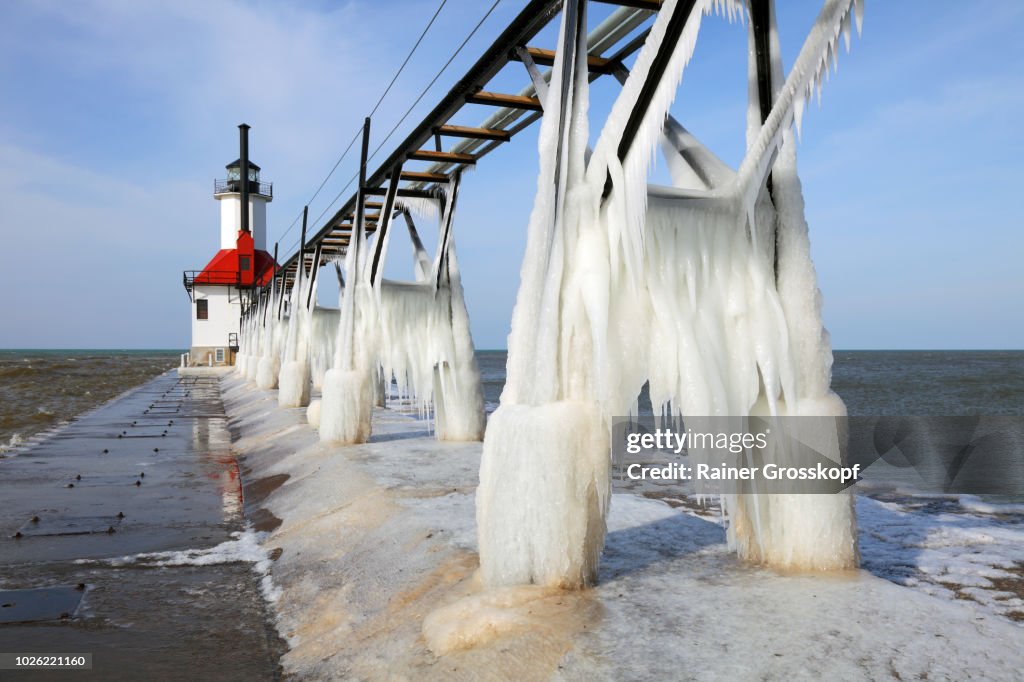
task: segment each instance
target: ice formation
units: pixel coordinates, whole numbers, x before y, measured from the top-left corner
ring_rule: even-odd
[[[287,328],[275,315],[277,297],[279,293],[273,287],[268,296],[260,298],[242,328],[243,345],[240,349],[242,357],[240,365],[247,379],[261,389],[272,389],[277,387],[278,375],[280,368],[280,357]]]
[[[540,171],[510,335],[506,384],[497,410],[492,415],[485,436],[477,499],[477,519],[482,578],[489,587],[526,583],[575,587],[593,582],[603,541],[610,488],[606,421],[594,389],[593,343],[588,330],[575,324],[570,316],[580,312],[563,294],[608,291],[599,268],[589,273],[598,277],[582,286],[565,286],[571,251],[590,256],[595,264],[607,263],[607,249],[595,221],[580,220],[579,211],[587,209],[584,156],[588,142],[585,32],[586,18],[570,14],[571,2],[562,13],[559,44],[539,137]],[[590,225],[589,233],[576,232],[579,225]]]
[[[373,397],[372,373],[364,368],[354,369],[341,369],[336,367],[331,369],[326,373],[323,385],[318,427],[321,441],[330,443],[351,444],[367,442],[371,433],[371,419],[374,402]]]
[[[258,388],[266,390],[277,388],[281,362],[281,356],[287,334],[288,324],[279,320],[273,313],[272,307],[269,302],[264,304],[259,312],[258,316],[262,322],[262,327],[259,334],[261,349],[259,360],[256,364],[255,381]],[[268,301],[274,301],[274,292],[272,291]]]
[[[301,268],[285,305],[285,295],[273,282],[269,296],[261,297],[243,322],[236,370],[263,390],[279,387],[278,400],[282,407],[310,406],[311,386],[322,390],[322,399],[306,411],[310,422],[318,426],[324,442],[357,443],[369,439],[373,404],[382,404],[392,382],[397,386],[398,398],[416,403],[424,416],[434,416],[436,437],[445,440],[480,440],[484,429],[483,399],[451,230],[457,188],[453,185],[443,212],[437,199],[406,200],[395,208],[406,216],[413,248],[414,282],[396,282],[378,277],[371,283],[370,249],[381,263],[385,259],[388,239],[370,243],[364,233],[355,238],[342,267],[336,263],[340,287],[338,311],[315,307],[316,279]],[[436,219],[444,226],[438,253],[431,263],[409,214]]]
[[[370,308],[373,299],[369,291],[369,283],[362,275],[366,259],[363,254],[368,247],[361,224],[353,235],[345,259],[346,286],[339,291],[340,318],[337,333],[336,348],[332,366],[325,374],[322,387],[319,431],[321,442],[344,443],[363,443],[370,437],[373,403],[373,376],[377,369],[369,363],[373,341],[366,332],[372,331],[372,312]]]
[[[325,373],[331,367],[336,350],[335,348],[340,317],[339,310],[335,309],[315,307],[312,312],[309,346],[309,359],[312,382],[314,388],[321,390]]]
[[[438,253],[428,270],[425,251],[411,222],[409,223],[414,255],[415,282],[400,282],[381,279],[376,286],[379,328],[377,360],[387,384],[395,380],[399,397],[416,403],[424,415],[433,406],[436,437],[441,440],[481,440],[484,429],[484,410],[479,371],[476,362],[453,236],[451,231],[458,188],[458,180],[449,184],[445,209],[440,215],[441,235]]]
[[[319,428],[320,420],[320,415],[321,399],[314,399],[316,400],[311,400],[307,408],[306,414],[307,422],[314,428]]]
[[[377,357],[385,378],[394,378],[399,398],[416,403],[423,415],[433,407],[437,437],[442,440],[478,440],[482,438],[484,423],[483,399],[460,284],[436,288],[429,282],[400,282],[383,280],[379,290],[379,332]]]
[[[286,339],[278,383],[279,387],[278,400],[281,407],[303,407],[309,405],[311,384],[310,341],[313,324],[313,314],[310,309],[315,303],[317,277],[313,271],[306,275],[304,266],[299,268],[298,283],[292,288]],[[313,264],[311,270],[315,270],[318,264]]]
[[[363,442],[369,437],[371,411],[378,386],[396,384],[399,398],[415,402],[424,416],[433,408],[436,436],[443,440],[480,440],[484,427],[483,399],[455,252],[454,240],[450,235],[457,189],[451,186],[444,212],[436,213],[447,230],[443,231],[437,256],[428,271],[425,252],[410,221],[416,282],[389,281],[380,276],[371,282],[371,247],[381,263],[387,255],[388,232],[380,243],[357,239],[358,246],[350,249],[345,261],[346,285],[341,292],[340,315],[333,368],[325,374],[320,419],[320,438],[326,442]],[[431,212],[421,204],[411,207],[420,214]]]
[[[450,326],[441,330],[452,338],[450,349],[446,349],[446,355],[439,355],[432,398],[435,406],[436,432],[438,439],[454,441],[482,440],[485,428],[484,400],[479,369],[477,365],[470,327],[470,323],[456,257],[454,237],[450,237],[446,250],[447,255],[442,266],[445,270],[446,285],[440,286],[435,296],[441,311],[448,310],[449,316],[443,320]]]
[[[507,383],[485,437],[477,510],[482,577],[491,586],[528,582],[574,586],[592,582],[604,538],[608,493],[607,437],[610,416],[628,414],[644,384],[649,381],[652,402],[666,414],[683,416],[842,415],[845,407],[830,389],[831,350],[821,323],[818,289],[810,256],[791,125],[833,59],[839,34],[847,32],[855,0],[827,0],[787,79],[783,82],[772,6],[770,33],[775,98],[763,126],[753,72],[746,157],[734,174],[676,124],[665,125],[668,109],[694,47],[702,16],[712,11],[741,12],[732,2],[697,1],[674,47],[630,147],[620,160],[620,145],[678,3],[666,0],[587,162],[587,72],[582,41],[576,43],[575,63],[567,63],[566,49],[558,50],[539,140],[541,167],[509,342]],[[838,569],[856,565],[857,552],[852,504],[847,495],[732,495],[723,500],[731,544],[743,558],[788,568]],[[646,177],[658,141],[664,142],[676,188],[648,188]],[[560,45],[571,45],[574,33],[568,2],[562,20]],[[839,434],[833,433],[825,451],[839,458]],[[764,185],[770,171],[773,181],[771,197]],[[830,434],[810,434],[828,442]]]

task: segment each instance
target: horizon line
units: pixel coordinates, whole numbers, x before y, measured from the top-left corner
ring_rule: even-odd
[[[46,347],[0,347],[0,352],[27,351],[153,351],[185,353],[189,351],[188,347],[63,347],[44,346]],[[1024,348],[838,348],[832,350],[833,353],[850,352],[1024,352]],[[474,348],[475,352],[507,352],[508,348]]]

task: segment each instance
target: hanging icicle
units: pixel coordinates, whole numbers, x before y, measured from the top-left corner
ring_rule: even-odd
[[[376,284],[376,318],[379,328],[374,335],[377,340],[375,358],[387,386],[394,380],[400,398],[415,403],[424,418],[433,413],[438,440],[479,440],[483,437],[484,421],[483,398],[468,320],[452,231],[458,188],[457,178],[447,187],[445,211],[439,217],[439,251],[428,271],[421,262],[420,248],[416,249],[417,282],[403,282],[381,279]],[[381,261],[387,254],[387,241],[381,245]]]

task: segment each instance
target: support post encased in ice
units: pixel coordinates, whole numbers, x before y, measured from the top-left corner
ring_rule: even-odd
[[[485,435],[477,502],[477,518],[482,579],[489,586],[534,583],[572,588],[594,583],[605,533],[605,518],[610,490],[607,422],[594,398],[585,367],[580,367],[579,382],[567,381],[558,363],[590,345],[587,329],[571,339],[561,331],[560,301],[562,292],[563,254],[580,236],[575,230],[579,215],[572,194],[581,184],[586,143],[586,1],[566,0],[551,84],[545,102],[539,145],[541,166],[509,345],[508,378],[499,406],[490,419]]]
[[[557,401],[536,406],[503,404],[491,415],[487,428],[477,498],[481,576],[488,587],[531,583],[574,589],[595,582],[599,556],[604,543],[610,462],[608,436],[596,402]]]
[[[333,368],[326,373],[323,381],[319,433],[321,442],[352,444],[366,442],[370,436],[373,405],[374,371],[366,361],[368,340],[357,335],[357,316],[362,314],[363,301],[369,294],[369,285],[362,276],[365,242],[365,212],[366,174],[370,129],[370,117],[364,120],[354,228],[346,256],[345,268],[348,275],[347,286],[341,291],[338,348]]]
[[[306,226],[304,221],[300,239],[300,246],[297,277],[291,293],[290,313],[287,323],[287,338],[285,344],[285,356],[280,368],[278,383],[278,402],[281,407],[295,408],[308,406],[310,400],[311,388],[311,372],[309,354],[309,347],[312,324],[312,316],[307,302],[312,298],[317,266],[319,262],[321,247],[319,242],[314,250],[314,259],[310,275],[305,277],[304,272],[306,237]]]
[[[256,367],[255,381],[258,388],[265,390],[277,389],[281,360],[278,350],[278,334],[280,330],[280,323],[271,315],[265,315],[266,309],[272,304],[269,295],[265,297],[261,294],[258,299],[262,310],[258,311],[255,320],[259,324],[262,347],[262,352]]]
[[[369,278],[371,286],[379,289],[383,275],[383,262],[386,255],[388,239],[390,238],[389,229],[395,208],[395,202],[399,183],[401,179],[402,164],[398,162],[392,170],[384,202],[379,213],[380,217],[377,229]],[[387,402],[387,394],[391,377],[385,377],[381,368],[374,384],[374,407],[385,407]]]
[[[798,390],[779,409],[788,414],[803,416],[845,417],[845,404],[830,388],[832,356],[829,337],[822,324],[820,294],[810,253],[809,234],[797,164],[795,135],[787,128],[764,185],[774,210],[774,271],[776,288],[785,319]],[[782,568],[829,570],[854,568],[860,563],[852,494],[819,495],[795,494],[791,495],[747,495],[733,502],[738,517],[735,530],[730,529],[730,541],[742,558]],[[773,0],[752,0],[750,32],[750,118],[760,121],[749,121],[748,145],[754,147],[773,110],[784,79]],[[818,443],[816,450],[841,465],[846,433],[800,434]],[[849,10],[844,15],[841,2],[827,1],[818,22],[831,16],[845,17],[847,27],[850,21]],[[844,19],[838,19],[832,40],[838,37]],[[759,534],[752,531],[755,518],[761,526]],[[813,421],[827,424],[830,420]]]
[[[305,304],[307,309],[311,309],[316,303],[316,287],[322,256],[322,242],[317,242],[314,252],[311,268],[310,278],[310,282],[307,287],[307,291]]]

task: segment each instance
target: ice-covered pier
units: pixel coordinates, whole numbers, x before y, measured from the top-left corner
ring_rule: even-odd
[[[457,85],[373,173],[367,170],[371,120],[365,120],[357,192],[308,239],[305,212],[298,253],[270,272],[245,274],[254,279],[240,330],[236,369],[261,389],[278,388],[281,406],[304,408],[324,443],[359,444],[371,436],[373,405],[384,404],[394,384],[400,398],[416,402],[441,440],[485,440],[477,509],[482,577],[492,587],[526,584],[578,587],[593,583],[604,539],[609,495],[609,437],[611,416],[635,413],[637,396],[646,384],[658,412],[684,417],[770,415],[844,416],[846,407],[830,388],[831,348],[823,323],[795,159],[803,104],[818,90],[862,16],[860,0],[826,0],[788,75],[783,72],[772,0],[675,0],[619,9],[590,29],[585,0],[531,1]],[[480,382],[454,244],[462,172],[540,117],[539,173],[509,343],[507,379],[500,405],[485,427]],[[855,523],[850,495],[725,495],[729,543],[744,560],[785,569],[844,570],[858,565]],[[747,152],[737,169],[729,168],[668,113],[706,16],[716,14],[743,25],[749,44]],[[398,219],[405,222],[414,249],[408,281],[385,280],[382,269]],[[589,120],[589,82],[609,74],[623,85],[604,123]],[[519,94],[506,95],[483,89],[508,63],[519,60],[528,83]],[[322,267],[333,262],[340,292],[337,311],[316,306]],[[478,128],[452,126],[450,120],[469,105],[497,108]],[[649,186],[648,175],[659,146],[672,176],[672,187]],[[840,464],[842,436],[834,430],[816,435],[816,448]],[[528,44],[553,21],[560,27],[554,50]],[[437,252],[427,254],[418,230],[436,224]],[[241,165],[248,165],[246,127],[242,126]],[[589,130],[597,122],[599,133],[591,149]],[[416,162],[430,163],[428,170],[408,170]],[[311,389],[322,390],[322,399],[310,402]],[[446,150],[443,139],[460,140]]]
[[[312,228],[304,211],[298,252],[260,274],[245,295],[235,374],[224,382],[251,469],[279,485],[264,501],[273,529],[268,546],[283,551],[273,570],[290,671],[318,677],[432,674],[473,678],[497,669],[512,677],[676,675],[689,668],[724,676],[805,671],[813,677],[969,674],[971,657],[982,657],[997,677],[1019,664],[1012,626],[912,594],[860,572],[854,495],[724,493],[716,521],[681,513],[658,501],[611,494],[609,446],[612,416],[636,413],[638,396],[646,385],[656,412],[673,417],[845,416],[845,405],[831,389],[831,346],[823,321],[796,156],[803,112],[861,28],[863,0],[825,0],[788,73],[783,68],[773,0],[632,0],[591,26],[588,0],[532,0],[438,104],[375,170],[368,168],[372,120],[363,123],[357,189],[336,213]],[[509,340],[507,378],[499,405],[487,420],[455,245],[460,197],[462,175],[539,119],[539,172]],[[733,20],[748,39],[746,152],[737,168],[726,165],[669,112],[705,20]],[[390,242],[400,221],[408,231],[413,255],[404,281],[383,278]],[[589,109],[590,82],[609,76],[622,85],[606,117],[596,121]],[[842,465],[845,436],[836,428],[801,434],[831,464]],[[515,62],[525,85],[516,93],[495,92],[494,77]],[[338,308],[317,305],[324,276],[338,282]],[[650,185],[650,171],[658,152],[669,171],[672,186]],[[477,127],[453,124],[473,106],[491,112]],[[784,431],[769,438],[780,465],[787,464]],[[547,26],[558,26],[554,45],[533,45]],[[413,405],[419,418],[380,409],[390,404]],[[436,252],[424,249],[423,229],[437,230]],[[710,465],[711,452],[691,448],[690,460]],[[983,637],[954,638],[971,627]],[[244,125],[240,159],[248,165]]]
[[[286,672],[302,679],[518,679],[776,679],[802,675],[809,679],[1014,679],[1024,665],[1020,626],[961,600],[931,596],[862,571],[784,574],[740,562],[729,549],[720,519],[712,513],[634,494],[612,495],[605,545],[595,587],[577,592],[534,585],[488,589],[479,578],[475,499],[482,445],[437,441],[413,413],[376,408],[369,442],[348,447],[322,443],[301,409],[280,409],[274,390],[251,390],[241,377],[229,377],[221,383],[248,492],[247,510],[268,534],[262,548],[277,558],[271,568],[279,630],[291,646],[283,661]],[[865,533],[886,534],[885,523],[907,523],[881,508],[870,515]]]

